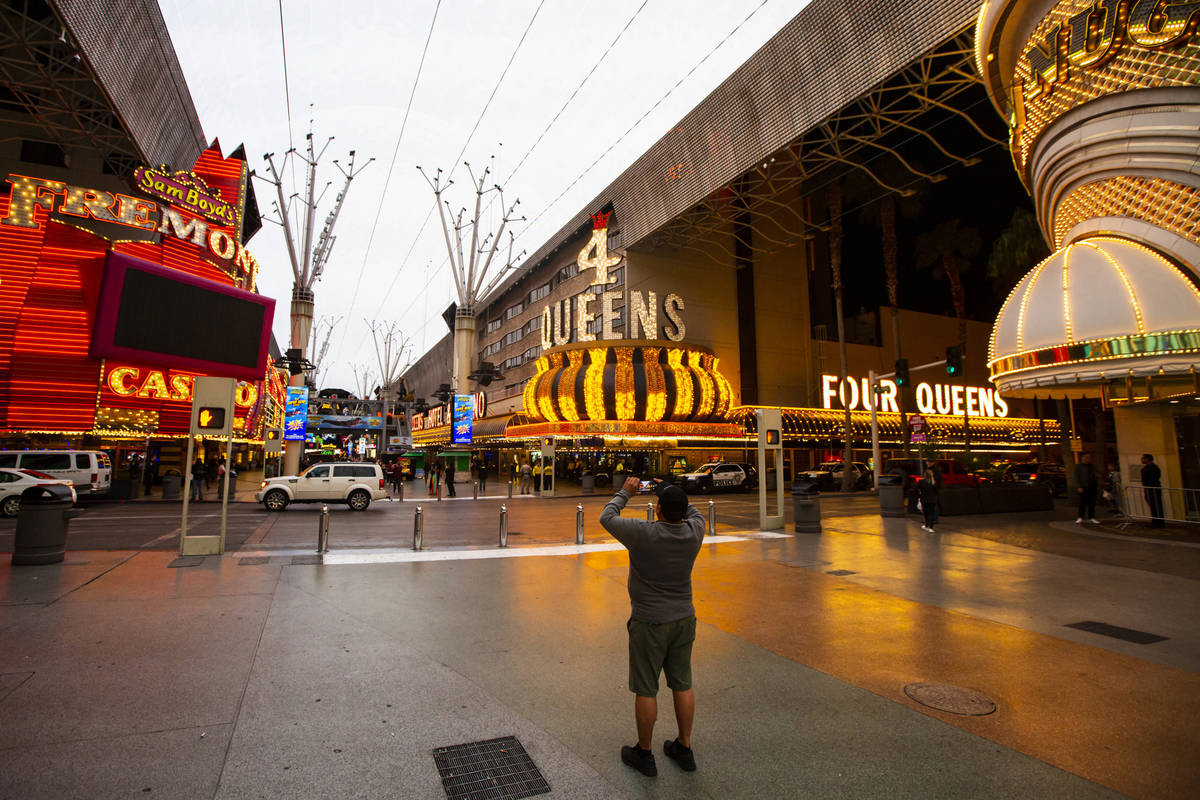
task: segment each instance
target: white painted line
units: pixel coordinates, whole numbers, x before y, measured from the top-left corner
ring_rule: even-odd
[[[494,547],[411,551],[402,549],[342,551],[326,553],[323,558],[324,565],[342,565],[469,560],[549,556],[567,556],[623,550],[624,546],[617,542],[604,542],[594,544],[517,547],[503,548]],[[704,539],[704,544],[718,544],[751,541],[758,539],[789,538],[786,534],[763,531],[737,535],[725,535],[709,536]],[[232,552],[226,555],[234,558],[306,555],[314,555],[313,548]]]

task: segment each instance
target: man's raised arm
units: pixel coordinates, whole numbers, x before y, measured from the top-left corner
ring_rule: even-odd
[[[639,520],[621,518],[620,513],[633,493],[640,488],[640,480],[635,477],[627,479],[622,487],[606,505],[601,513],[600,520],[602,527],[622,544],[628,547],[634,542],[643,525]]]

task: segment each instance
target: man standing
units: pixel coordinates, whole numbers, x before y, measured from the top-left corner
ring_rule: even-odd
[[[203,500],[203,493],[206,468],[199,455],[197,455],[193,464],[190,469],[191,475],[191,492],[190,499],[198,502]]]
[[[1161,470],[1154,462],[1153,455],[1147,453],[1142,455],[1141,481],[1144,488],[1144,495],[1150,510],[1152,528],[1161,528],[1165,527],[1161,477]]]
[[[525,461],[520,466],[519,475],[520,473],[520,494],[527,494],[530,492],[532,468],[529,462]]]
[[[1075,466],[1075,479],[1079,496],[1078,516],[1075,523],[1080,524],[1087,520],[1094,524],[1099,524],[1094,516],[1098,486],[1098,480],[1095,468],[1092,462],[1092,455],[1089,451],[1082,454],[1081,462]]]
[[[635,695],[635,717],[638,739],[637,745],[621,747],[621,762],[652,778],[658,774],[651,749],[653,730],[657,717],[657,697],[660,672],[665,672],[668,687],[672,689],[675,714],[679,731],[676,739],[664,742],[663,752],[688,772],[696,769],[690,738],[695,704],[692,687],[691,652],[695,637],[696,622],[691,585],[691,570],[704,538],[705,520],[680,487],[655,481],[658,497],[657,522],[620,517],[620,512],[640,486],[638,477],[630,477],[604,509],[600,517],[601,525],[629,551],[630,562],[628,588],[632,611],[627,623],[629,658],[629,688]]]
[[[486,483],[488,475],[488,465],[484,456],[481,455],[478,462],[478,473],[479,491],[482,496],[486,493]]]
[[[445,472],[445,480],[449,497],[456,497],[455,486],[456,456],[452,456],[446,461]]]

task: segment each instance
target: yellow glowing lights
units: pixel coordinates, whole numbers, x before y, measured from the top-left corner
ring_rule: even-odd
[[[643,352],[645,363],[647,386],[647,402],[645,416],[647,422],[656,422],[662,420],[666,410],[665,377],[659,359],[661,348],[657,347],[644,347]]]
[[[1064,321],[1067,343],[1073,342],[1071,319],[1070,290],[1069,281],[1068,277],[1070,256],[1073,245],[1069,245],[1063,255],[1062,264],[1062,296]]]
[[[1142,314],[1141,305],[1126,272],[1115,258],[1107,251],[1093,242],[1083,241],[1081,245],[1094,249],[1101,254],[1117,273],[1121,279],[1135,315],[1137,330],[1139,334],[1145,333],[1145,326]]]
[[[582,350],[572,350],[567,353],[568,364],[563,371],[560,381],[560,390],[558,394],[559,407],[564,418],[569,421],[578,421],[579,417],[573,390],[575,386],[578,373],[582,366],[584,354]]]
[[[636,404],[634,385],[634,376],[632,362],[633,352],[632,348],[616,348],[617,361],[615,372],[615,391],[617,420],[631,420],[635,418]]]
[[[589,365],[585,374],[585,408],[588,418],[597,420],[606,418],[603,388],[604,369],[607,355],[607,348],[588,349]]]
[[[667,352],[669,366],[675,380],[676,394],[675,409],[670,418],[674,420],[683,420],[689,416],[694,403],[693,394],[693,388],[690,371],[683,366],[684,350],[677,348],[670,348]]]

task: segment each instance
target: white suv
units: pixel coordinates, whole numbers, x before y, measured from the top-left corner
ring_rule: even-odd
[[[282,511],[291,503],[322,502],[346,502],[352,510],[359,511],[365,510],[373,500],[386,498],[385,480],[380,466],[373,463],[325,463],[313,466],[298,476],[283,476],[264,480],[255,496],[256,502],[262,502],[268,511]]]

